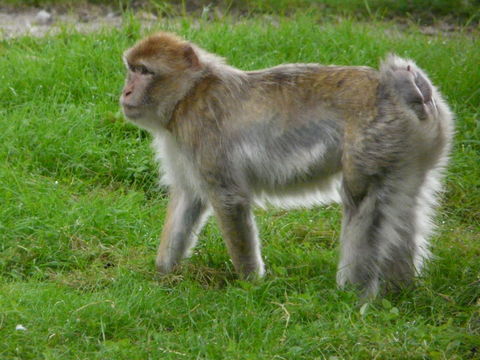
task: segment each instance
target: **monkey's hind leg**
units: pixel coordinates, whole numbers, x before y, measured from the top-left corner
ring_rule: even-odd
[[[419,207],[419,193],[424,177],[420,175],[402,176],[403,172],[385,177],[381,180],[370,179],[368,188],[362,196],[355,196],[349,189],[348,182],[344,180],[343,189],[344,216],[342,225],[341,244],[341,254],[337,276],[338,286],[343,286],[348,283],[358,286],[365,297],[371,297],[376,295],[381,283],[386,283],[388,287],[402,287],[411,281],[422,258],[426,253],[424,249],[426,244],[425,237],[419,232],[424,225],[418,217]]]
[[[171,195],[170,202],[167,210],[167,214],[156,259],[156,266],[158,271],[163,274],[170,272],[184,257],[188,256],[190,249],[195,245],[198,235],[208,215],[208,206],[199,199],[184,191],[177,189],[173,189]]]

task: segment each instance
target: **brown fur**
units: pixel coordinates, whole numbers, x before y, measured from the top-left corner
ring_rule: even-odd
[[[184,54],[190,54],[190,47],[187,42],[184,41],[172,34],[164,33],[157,34],[159,35],[149,37],[137,45],[127,56],[127,61],[132,64],[138,64],[141,60],[154,61],[160,61],[168,64],[174,71],[181,71],[189,66],[189,60],[184,58]]]

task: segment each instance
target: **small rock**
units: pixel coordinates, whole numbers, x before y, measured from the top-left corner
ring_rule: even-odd
[[[39,25],[47,25],[52,23],[53,21],[53,15],[48,12],[44,10],[40,10],[35,17],[34,22]]]
[[[421,28],[421,32],[425,35],[434,36],[432,35],[437,35],[439,32],[440,31],[436,28],[432,26],[425,26]]]
[[[152,13],[148,12],[141,11],[137,13],[137,17],[141,20],[151,21],[155,21],[158,19],[157,16]]]
[[[26,331],[27,329],[27,328],[20,324],[18,324],[15,329],[18,331]]]

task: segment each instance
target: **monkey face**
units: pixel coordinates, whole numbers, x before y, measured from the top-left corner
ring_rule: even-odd
[[[155,73],[142,64],[131,64],[127,63],[128,72],[127,75],[126,82],[121,95],[120,100],[124,113],[129,119],[133,120],[147,117],[149,111],[152,111],[155,104],[151,96],[148,96],[149,90],[155,82]]]
[[[202,68],[195,52],[189,43],[182,41],[170,34],[160,33],[149,37],[141,41],[124,53],[124,62],[127,68],[127,78],[120,98],[120,102],[126,117],[137,124],[148,129],[162,127],[168,122],[169,114],[191,85]]]

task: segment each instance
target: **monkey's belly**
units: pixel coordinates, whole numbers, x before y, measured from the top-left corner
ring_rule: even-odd
[[[307,126],[283,133],[279,136],[252,135],[242,144],[237,149],[235,163],[241,168],[241,172],[246,175],[248,184],[256,196],[256,202],[261,205],[270,204],[277,206],[290,208],[295,207],[306,207],[340,200],[339,191],[341,176],[341,161],[342,155],[340,135],[336,123],[330,126],[324,121],[320,130],[318,124],[311,123]]]
[[[340,191],[342,176],[341,171],[325,177],[314,178],[308,181],[281,186],[259,186],[254,189],[254,200],[257,205],[265,208],[271,205],[276,207],[285,208],[289,208],[310,207],[316,205],[323,205],[334,202],[340,202]]]

